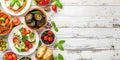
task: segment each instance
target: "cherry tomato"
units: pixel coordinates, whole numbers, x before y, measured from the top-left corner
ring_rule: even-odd
[[[15,38],[14,36],[13,41],[15,44],[19,44],[20,42],[20,41],[16,36]]]
[[[53,33],[51,30],[50,31],[49,29],[48,33],[51,37]]]
[[[52,10],[56,12],[57,8],[55,5],[52,5]]]
[[[14,17],[13,24],[14,25],[19,25],[20,23],[20,19],[18,17]]]
[[[26,47],[27,46],[31,43],[27,40],[26,42],[25,42]]]
[[[39,4],[39,6],[41,6],[45,5],[45,1],[40,1]]]
[[[27,51],[29,50],[29,47],[27,46],[25,46],[24,50]]]
[[[2,33],[5,29],[5,27],[2,27],[1,29]]]
[[[26,34],[30,34],[31,32],[32,31],[28,30],[27,29]]]
[[[22,28],[22,36],[25,36],[26,34],[26,29],[24,28]]]
[[[54,39],[52,37],[48,37],[48,41],[52,41]]]
[[[48,40],[48,36],[44,36],[44,40]]]
[[[49,0],[44,0],[46,5],[49,3]]]

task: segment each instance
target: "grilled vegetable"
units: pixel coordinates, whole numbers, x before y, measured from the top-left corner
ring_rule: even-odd
[[[34,27],[35,25],[35,21],[33,21],[27,25],[31,26],[29,27]]]
[[[32,21],[32,14],[27,14],[25,17],[25,19],[27,23],[31,23]]]
[[[40,21],[42,18],[41,14],[35,14],[34,17],[37,21]]]

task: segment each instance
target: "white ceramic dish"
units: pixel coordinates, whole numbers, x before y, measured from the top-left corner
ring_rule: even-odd
[[[27,0],[26,6],[20,11],[21,12],[16,13],[10,10],[6,7],[5,2],[6,1],[2,0],[0,1],[1,3],[1,7],[2,5],[3,10],[10,14],[14,16],[19,16],[25,13],[29,8],[32,2],[32,0]]]
[[[37,31],[29,29],[30,28],[23,26],[25,25],[20,25],[16,27],[15,27],[11,32],[8,37],[8,40],[9,46],[12,50],[14,52],[19,55],[29,55],[33,53],[36,49],[38,46],[39,40],[39,36],[37,32]],[[15,32],[21,28],[24,27],[30,30],[35,33],[35,36],[36,42],[30,50],[26,52],[18,52],[16,48],[14,46],[13,40],[14,32]]]

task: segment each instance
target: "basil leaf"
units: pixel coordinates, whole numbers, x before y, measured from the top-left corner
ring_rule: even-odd
[[[58,60],[64,60],[64,57],[60,54],[58,54]]]
[[[41,46],[42,44],[42,42],[40,40],[38,46]]]
[[[64,44],[65,42],[65,40],[61,40],[60,39],[59,44]]]
[[[59,31],[57,27],[54,27],[54,29],[57,33]]]
[[[57,57],[53,57],[52,60],[57,60]]]
[[[54,49],[57,48],[58,44],[55,44],[54,47]]]
[[[17,1],[16,3],[20,8],[21,5],[19,1]]]
[[[63,6],[60,2],[56,1],[55,0],[56,4],[54,4],[58,7],[62,9],[63,7]]]
[[[33,11],[30,13],[35,14],[43,14],[39,11]]]
[[[39,4],[34,0],[33,1],[33,2],[36,6],[37,5]]]
[[[12,0],[10,3],[11,8],[13,5],[14,7],[14,5],[16,1],[14,0]]]
[[[58,44],[58,48],[63,51],[64,51],[64,47],[60,44]]]
[[[36,39],[32,42],[35,43],[36,43]]]
[[[53,27],[56,27],[56,25],[54,21],[51,22]]]
[[[28,36],[22,36],[22,41],[25,42],[28,38]]]
[[[34,38],[34,34],[35,35],[32,31],[29,36],[30,38]]]

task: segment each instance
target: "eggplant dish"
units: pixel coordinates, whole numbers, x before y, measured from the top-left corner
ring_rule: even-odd
[[[28,27],[32,28],[33,29],[37,29],[43,26],[44,24],[45,26],[46,20],[46,15],[43,13],[44,12],[38,9],[34,9],[30,11],[26,14],[25,19],[25,21]]]

